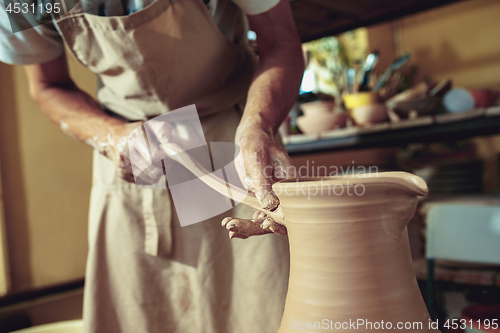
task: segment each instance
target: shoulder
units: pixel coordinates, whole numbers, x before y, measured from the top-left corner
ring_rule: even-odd
[[[0,1],[0,61],[11,64],[31,64],[45,62],[54,59],[59,56],[64,52],[64,45],[61,38],[50,21],[44,24],[40,24],[36,17],[28,12],[21,15],[14,16],[12,10],[7,7],[11,1]]]

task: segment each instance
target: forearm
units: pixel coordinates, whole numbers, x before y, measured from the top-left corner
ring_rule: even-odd
[[[115,136],[123,126],[123,122],[110,116],[103,112],[93,98],[83,91],[78,88],[71,80],[67,80],[53,84],[34,79],[30,81],[30,94],[50,120],[66,134],[95,148],[105,155],[109,156],[109,147],[112,143],[111,138]],[[37,76],[29,69],[27,69],[28,77]]]
[[[65,87],[49,87],[45,88],[36,95],[36,101],[47,116],[53,122],[65,133],[81,141],[92,145],[92,141],[99,140],[103,140],[106,136],[123,123],[119,120],[109,116],[99,108],[98,104],[87,94],[75,87]]]
[[[297,97],[304,69],[304,62],[301,48],[299,42],[292,42],[282,45],[277,45],[261,55],[260,62],[248,93],[247,103],[245,110],[237,136],[247,128],[251,127],[263,130],[270,135],[273,136],[290,111]]]

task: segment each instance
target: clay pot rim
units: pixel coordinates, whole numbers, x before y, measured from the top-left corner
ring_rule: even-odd
[[[354,185],[358,184],[369,185],[367,184],[380,185],[399,185],[409,189],[416,193],[418,195],[424,196],[428,194],[428,190],[427,185],[423,179],[413,174],[405,172],[381,172],[373,176],[369,173],[365,179],[361,174],[338,176],[311,177],[301,178],[299,177],[282,180],[274,183],[273,188],[280,192],[286,187],[298,186],[298,183],[308,182],[318,186],[332,186],[337,184],[342,185],[350,184]]]

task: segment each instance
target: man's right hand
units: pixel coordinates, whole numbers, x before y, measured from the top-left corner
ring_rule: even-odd
[[[165,160],[166,155],[160,147],[162,143],[170,142],[175,129],[167,122],[148,122],[148,133],[146,138],[142,120],[137,122],[123,124],[112,130],[112,134],[109,140],[110,144],[105,151],[100,151],[106,156],[113,160],[122,179],[131,182],[135,182],[140,185],[146,185],[155,184],[164,173],[163,164],[152,162],[163,160],[167,169],[171,162],[170,160]],[[156,154],[156,156],[151,156],[151,154]]]
[[[143,135],[142,126],[142,121],[130,123],[124,123],[114,127],[106,138],[95,137],[87,142],[105,156],[111,159],[114,163],[120,177],[128,182],[135,182],[131,160],[140,167],[145,168],[150,164],[150,160],[148,147],[144,143],[144,139],[138,136]],[[149,178],[156,178],[156,174],[144,174]]]

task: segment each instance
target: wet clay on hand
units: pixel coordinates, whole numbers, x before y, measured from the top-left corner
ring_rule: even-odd
[[[426,183],[417,176],[401,172],[377,173],[366,179],[361,175],[301,181],[290,180],[277,183],[273,187],[280,200],[287,226],[290,244],[290,269],[289,286],[282,322],[278,333],[340,331],[373,332],[390,331],[421,332],[434,331],[429,328],[430,318],[417,284],[412,265],[406,225],[413,215],[417,204],[417,197],[427,193]],[[351,326],[352,321],[360,326]]]

